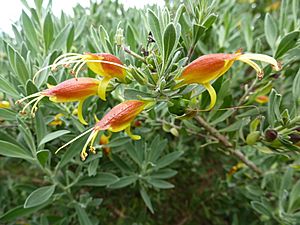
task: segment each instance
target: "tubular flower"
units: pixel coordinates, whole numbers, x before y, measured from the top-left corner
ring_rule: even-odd
[[[0,101],[0,108],[6,108],[4,109],[10,108],[10,103],[7,101],[2,100],[4,101]]]
[[[242,53],[238,51],[232,54],[221,53],[204,55],[195,60],[189,64],[185,67],[182,73],[176,80],[181,81],[174,88],[179,88],[185,85],[196,83],[196,84],[200,84],[206,88],[210,95],[211,99],[210,105],[208,107],[205,111],[211,110],[214,106],[216,102],[216,93],[210,82],[218,78],[228,71],[235,61],[241,61],[249,65],[256,70],[259,79],[263,79],[263,70],[252,60],[256,60],[264,62],[271,64],[276,71],[278,71],[281,69],[281,65],[273,58],[269,56],[261,54],[247,53]]]
[[[72,68],[71,73],[73,75],[77,78],[80,71],[85,64],[94,72],[99,75],[103,77],[103,78],[99,86],[99,95],[102,100],[107,100],[105,95],[107,86],[109,82],[112,78],[116,78],[123,82],[125,81],[127,67],[123,65],[119,58],[111,54],[107,53],[86,53],[82,54],[74,53],[67,53],[60,56],[54,61],[52,65],[47,66],[38,71],[33,78],[34,82],[38,74],[45,70],[49,68],[54,72],[58,66],[63,66],[68,67],[72,64],[75,64]]]
[[[142,137],[132,134],[130,128],[131,128],[131,124],[137,115],[143,111],[147,107],[153,103],[145,101],[139,100],[129,100],[121,103],[114,107],[99,121],[98,121],[94,127],[86,131],[58,149],[56,153],[60,150],[73,142],[79,138],[90,132],[91,132],[82,150],[81,155],[82,160],[85,160],[88,155],[86,151],[88,145],[90,144],[90,151],[95,153],[95,148],[93,147],[94,143],[99,131],[103,130],[107,130],[113,132],[119,132],[125,130],[128,136],[134,140],[138,140]]]
[[[41,92],[35,93],[17,101],[17,103],[20,103],[27,99],[33,98],[24,106],[21,112],[24,113],[26,108],[34,102],[33,108],[32,106],[31,113],[33,117],[37,109],[38,109],[37,104],[45,97],[49,97],[49,100],[56,103],[70,102],[74,102],[79,101],[78,108],[78,118],[81,123],[87,125],[87,123],[84,119],[82,113],[82,107],[84,102],[86,98],[90,96],[99,94],[98,90],[99,90],[100,81],[96,79],[92,78],[72,78],[61,83],[55,86],[53,86]]]
[[[260,95],[262,96],[257,96],[255,99],[256,102],[260,104],[264,104],[268,102],[269,101],[269,97],[265,95]]]
[[[65,114],[59,113],[55,115],[53,120],[47,124],[50,126],[60,126],[63,124],[63,120],[62,122],[61,117],[65,116],[63,115]]]

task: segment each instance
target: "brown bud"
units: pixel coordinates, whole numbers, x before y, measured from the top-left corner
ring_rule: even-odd
[[[278,136],[278,132],[277,131],[272,129],[269,129],[265,131],[265,137],[266,141],[270,142],[274,141],[277,137]]]

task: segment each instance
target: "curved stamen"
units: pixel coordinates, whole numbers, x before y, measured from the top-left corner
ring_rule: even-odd
[[[260,81],[263,77],[264,73],[262,69],[257,65],[259,64],[257,64],[251,60],[246,58],[238,58],[238,60],[243,62],[251,66],[257,73],[258,78]]]
[[[85,62],[98,62],[108,64],[114,65],[121,68],[128,70],[130,70],[130,68],[120,64],[104,60],[86,60],[85,58]]]
[[[56,154],[62,149],[69,145],[83,136],[90,132],[95,128],[93,127],[89,129],[83,133],[71,140],[56,150],[55,154]]]
[[[40,97],[41,97],[43,96],[39,96],[37,97],[36,97],[27,103],[23,108],[21,112],[24,113],[25,113],[25,110],[34,102],[40,99]]]
[[[82,150],[80,155],[82,160],[84,161],[88,155],[86,152],[86,149],[89,143],[93,140],[94,140],[95,136],[97,136],[97,135],[99,131],[95,130],[93,130],[91,134],[89,136]]]
[[[281,66],[274,58],[267,55],[261,54],[250,53],[246,53],[239,56],[238,55],[238,59],[245,59],[256,60],[271,64],[272,66],[273,64],[274,69],[277,71],[281,70]]]
[[[77,78],[80,71],[85,64],[87,62],[83,61],[78,67],[76,72],[75,73],[75,78]],[[74,69],[74,71],[75,71],[75,70]]]
[[[38,108],[37,105],[37,104],[46,96],[43,95],[39,96],[36,100],[36,101],[32,107],[31,111],[31,115],[34,117],[35,116],[35,112],[36,112]]]
[[[39,96],[42,94],[39,92],[37,93],[35,93],[25,97],[16,101],[16,104],[20,104],[21,103],[27,99]]]
[[[53,64],[54,64],[59,61],[59,60],[63,58],[67,58],[67,56],[82,56],[82,54],[74,53],[66,53],[62,55],[61,55],[54,60]]]

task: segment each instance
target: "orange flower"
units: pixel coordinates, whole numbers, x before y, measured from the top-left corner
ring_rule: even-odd
[[[86,98],[90,96],[100,94],[98,93],[100,81],[96,79],[92,78],[72,78],[61,83],[55,86],[53,86],[45,90],[28,96],[24,98],[17,101],[17,103],[20,103],[27,99],[32,98],[24,107],[22,111],[24,114],[26,108],[34,102],[33,108],[32,106],[31,113],[33,117],[37,109],[37,104],[45,97],[49,97],[49,100],[57,103],[68,102],[72,102],[79,101],[78,110],[78,117],[81,123],[87,125],[87,123],[84,119],[82,115],[82,107],[84,102]]]
[[[210,110],[215,106],[217,96],[215,91],[210,82],[218,78],[228,71],[234,62],[238,60],[248,64],[256,70],[259,79],[262,79],[263,75],[263,70],[252,60],[256,60],[268,63],[272,65],[277,72],[281,69],[281,65],[273,58],[269,56],[261,54],[246,53],[242,53],[238,50],[236,53],[232,54],[221,53],[204,55],[195,60],[185,67],[181,75],[176,79],[181,81],[174,88],[179,88],[185,85],[196,83],[202,85],[206,88],[209,93],[211,98],[211,102],[209,106],[206,111]]]
[[[96,152],[93,146],[96,138],[100,130],[107,130],[113,132],[119,132],[125,130],[128,136],[134,140],[138,140],[142,137],[132,134],[130,129],[132,121],[134,120],[136,116],[140,113],[146,108],[150,107],[154,103],[140,100],[129,100],[119,104],[111,109],[101,120],[97,122],[95,126],[77,137],[61,147],[56,151],[56,153],[60,150],[73,142],[79,138],[90,132],[91,132],[82,150],[81,155],[82,160],[85,160],[87,156],[86,149],[90,143],[90,152]]]
[[[102,100],[107,100],[105,95],[107,86],[109,82],[112,78],[116,78],[123,82],[125,81],[127,67],[123,65],[119,58],[111,54],[107,53],[86,53],[82,54],[74,53],[67,53],[58,57],[53,63],[53,64],[45,67],[40,70],[34,75],[33,80],[34,81],[38,74],[39,74],[46,69],[51,68],[54,72],[58,66],[62,65],[68,68],[72,64],[74,64],[73,69],[72,67],[71,73],[77,78],[80,71],[85,64],[94,72],[99,75],[103,77],[103,78],[99,86],[99,95]]]
[[[107,136],[108,135],[102,134],[100,137],[100,139],[99,144],[101,145],[105,145],[109,143],[109,139],[111,135],[111,134]],[[110,151],[111,151],[110,147],[103,147],[103,151],[105,155],[109,155]]]
[[[268,96],[264,95],[260,95],[262,96],[257,96],[255,99],[256,102],[262,104],[264,104],[268,102],[269,100]]]

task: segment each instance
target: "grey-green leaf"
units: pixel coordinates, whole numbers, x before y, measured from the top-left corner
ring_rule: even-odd
[[[271,14],[267,13],[266,18],[265,16],[264,27],[265,31],[266,39],[271,48],[274,49],[276,40],[277,40],[278,31],[276,22]]]
[[[80,180],[76,185],[81,186],[95,186],[100,187],[109,185],[118,181],[118,177],[111,173],[101,172],[99,173],[97,173],[97,175],[93,177],[86,177]]]
[[[24,149],[19,146],[13,144],[5,141],[0,141],[0,155],[4,155],[4,156],[17,158],[28,159],[33,159],[31,153],[28,151]]]
[[[299,37],[300,31],[294,31],[284,36],[281,40],[278,46],[275,54],[275,58],[279,58],[284,55],[287,51],[291,49],[295,46],[297,42]]]
[[[32,192],[27,198],[24,204],[24,208],[29,208],[37,206],[42,204],[48,201],[53,194],[55,190],[55,185],[50,185],[52,186],[47,186],[39,188]]]
[[[70,133],[70,131],[66,130],[58,130],[60,131],[56,131],[48,134],[40,141],[39,146],[55,139],[66,134]]]

